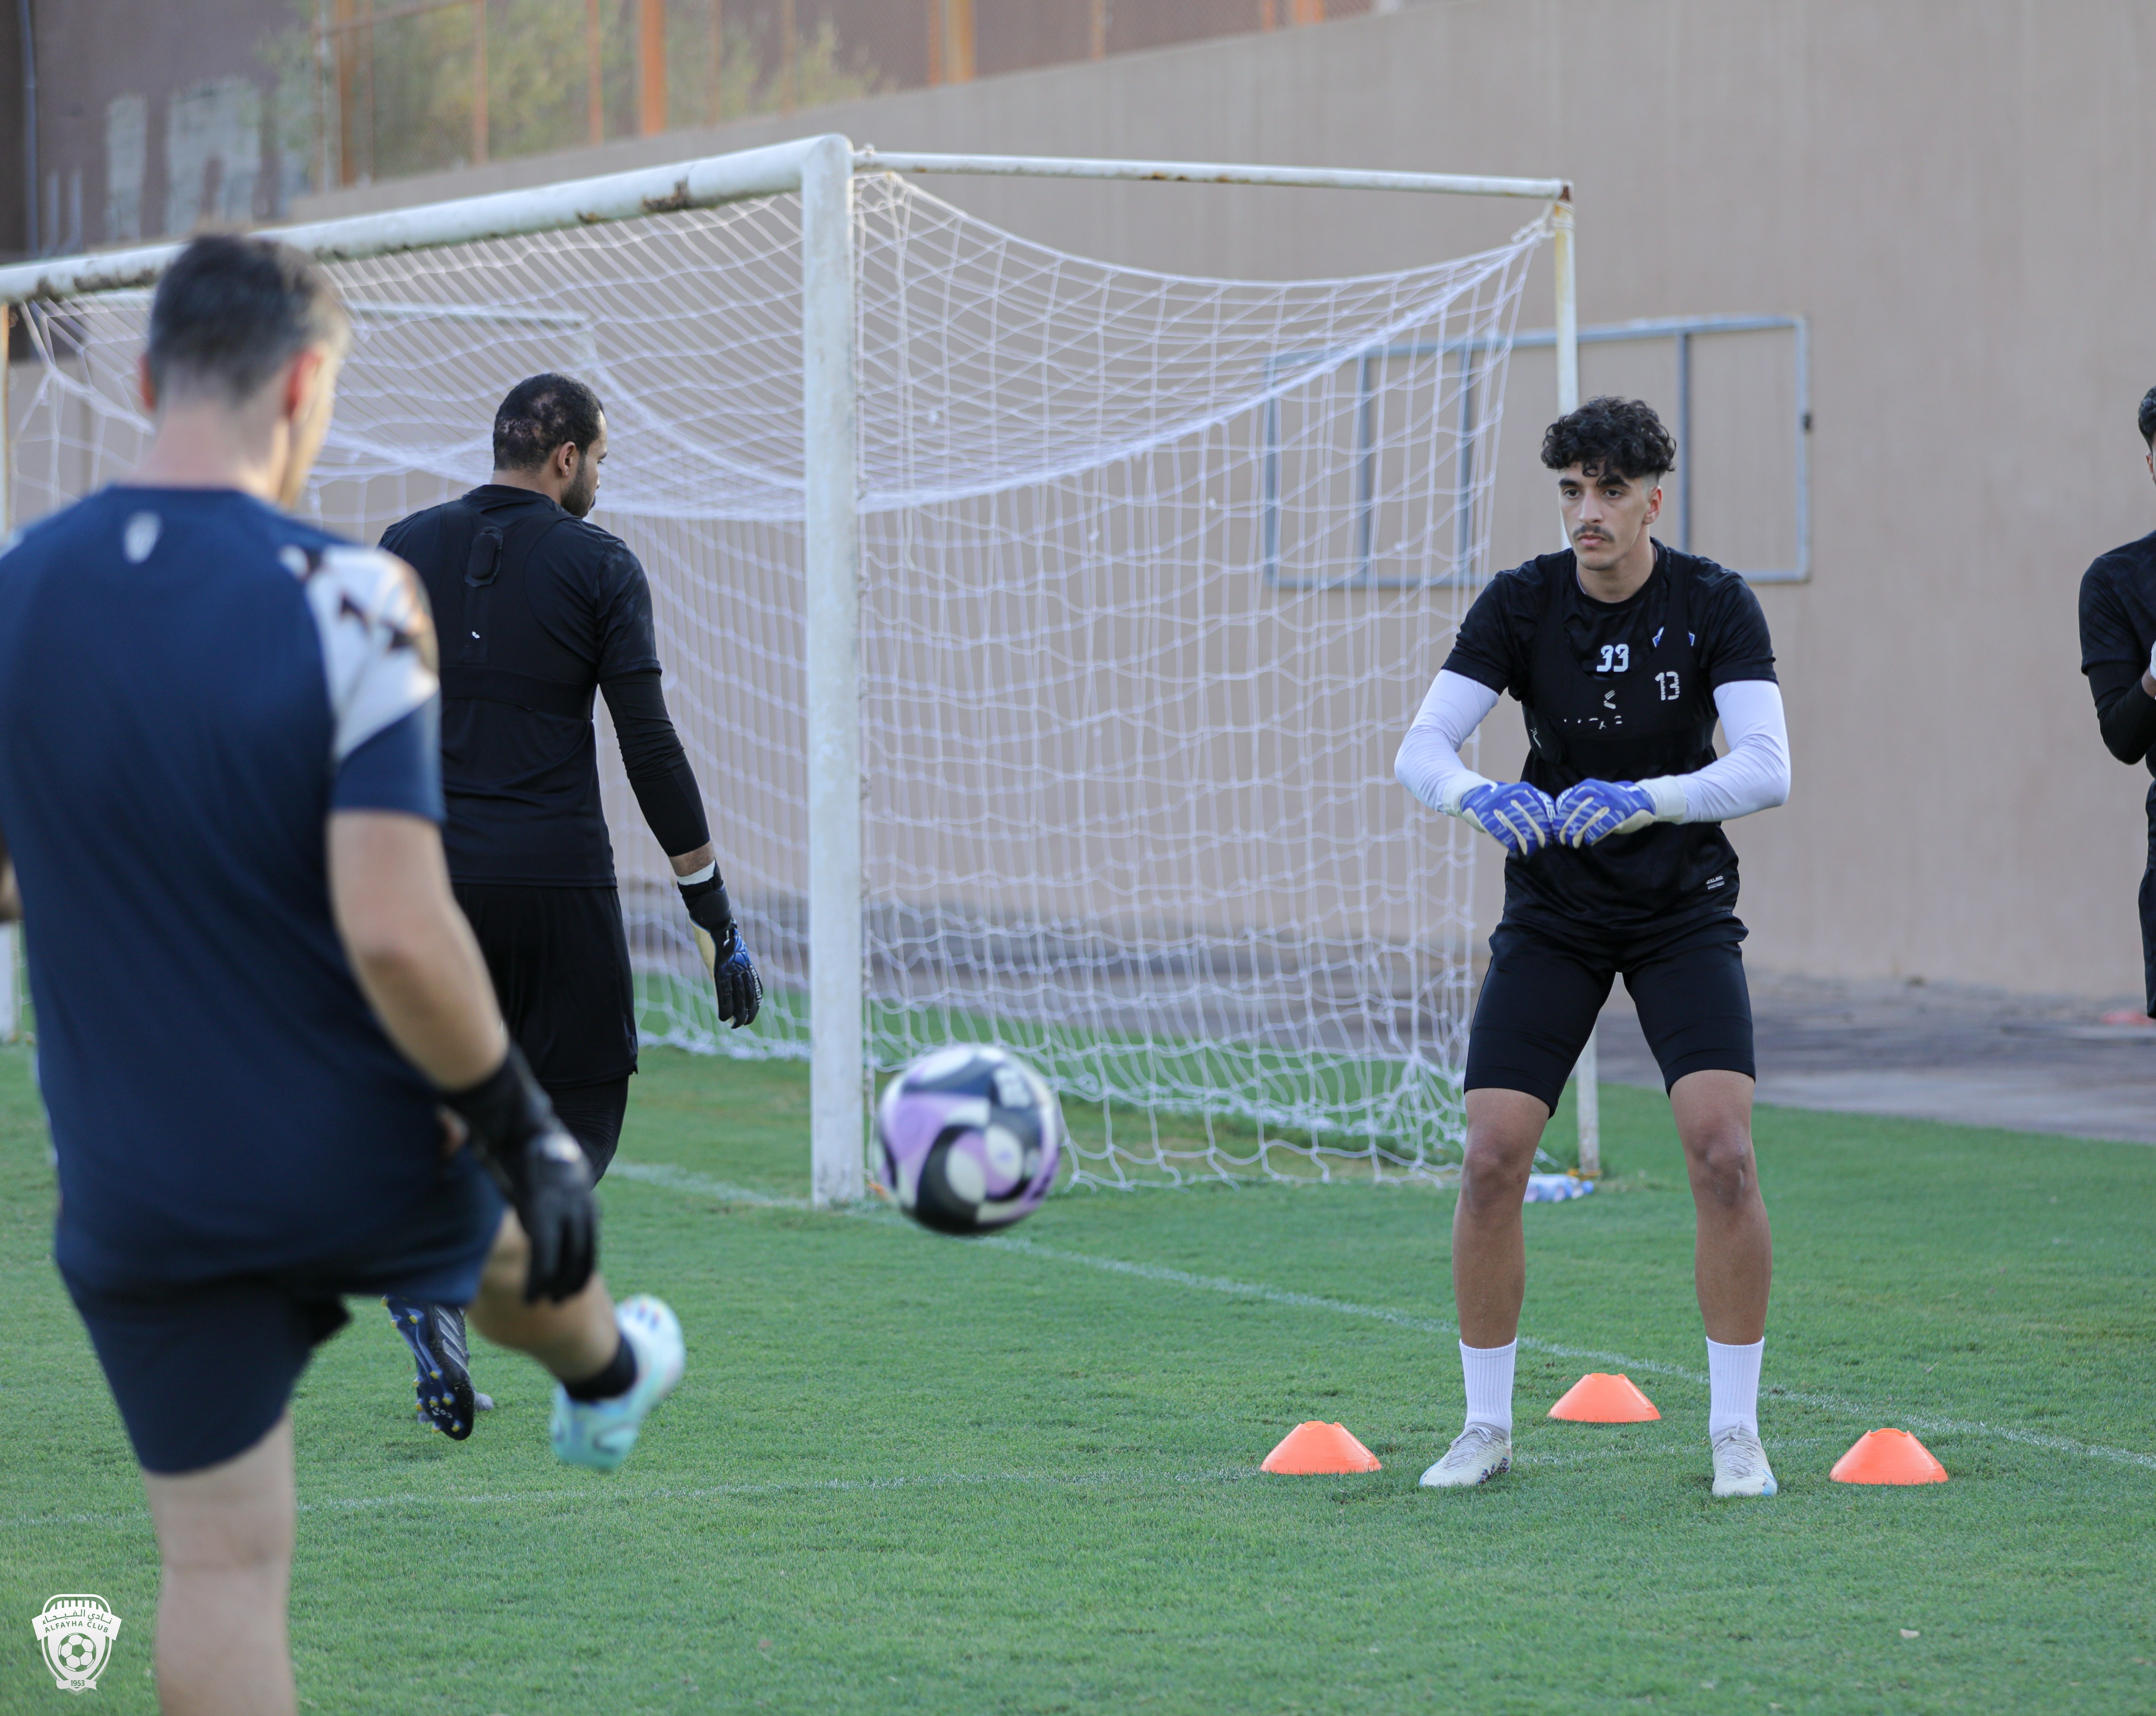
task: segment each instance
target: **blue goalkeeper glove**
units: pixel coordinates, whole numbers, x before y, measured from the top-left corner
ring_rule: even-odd
[[[763,993],[760,976],[747,950],[742,943],[737,929],[729,945],[715,943],[714,980],[718,1015],[737,1031],[752,1023],[759,1012]]]
[[[763,992],[758,972],[741,940],[726,889],[715,870],[708,880],[681,886],[685,905],[693,922],[711,938],[717,1015],[734,1030],[752,1024],[759,1012]]]
[[[1556,839],[1576,848],[1584,848],[1612,835],[1634,832],[1650,826],[1656,819],[1656,802],[1652,795],[1635,784],[1589,779],[1568,788],[1556,801]]]
[[[1547,794],[1527,783],[1489,784],[1471,789],[1460,798],[1460,812],[1495,838],[1512,855],[1527,857],[1539,851],[1553,839],[1556,807]]]

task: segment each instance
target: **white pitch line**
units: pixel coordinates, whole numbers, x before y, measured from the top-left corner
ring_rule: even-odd
[[[579,1488],[425,1494],[415,1492],[369,1497],[321,1497],[298,1502],[298,1514],[355,1514],[410,1508],[440,1510],[453,1506],[690,1502],[702,1500],[862,1493],[960,1488],[1143,1488],[1234,1484],[1266,1478],[1257,1466],[1174,1473],[1105,1472],[1076,1474],[1007,1472],[887,1476],[847,1479],[780,1480],[690,1487],[635,1487],[601,1478]],[[1656,1443],[1516,1450],[1515,1469],[1594,1466],[1665,1459],[1697,1460],[1696,1449],[1672,1442]],[[0,1517],[0,1529],[105,1527],[137,1529],[151,1523],[147,1509]],[[1777,1450],[1828,1444],[1830,1437],[1776,1438]]]
[[[1266,1478],[1255,1466],[1173,1473],[1106,1472],[1074,1474],[1004,1472],[890,1476],[850,1479],[781,1480],[691,1487],[634,1487],[601,1478],[579,1488],[425,1494],[414,1492],[372,1497],[321,1497],[297,1503],[299,1514],[357,1514],[408,1508],[439,1510],[454,1506],[484,1507],[539,1504],[684,1503],[702,1500],[865,1493],[960,1488],[1143,1488],[1234,1484]],[[1516,1449],[1515,1470],[1575,1468],[1663,1460],[1697,1461],[1697,1451],[1690,1445],[1667,1441],[1656,1443]],[[92,1512],[16,1515],[0,1519],[0,1529],[28,1530],[103,1526],[140,1529],[151,1520],[146,1508]],[[1813,1437],[1774,1439],[1777,1451],[1838,1444],[1838,1438]],[[1652,1430],[1658,1427],[1638,1424],[1630,1430]]]
[[[1417,1332],[1457,1337],[1457,1324],[1396,1310],[1145,1264],[1060,1250],[1011,1236],[999,1236],[979,1242],[998,1248],[1175,1285],[1281,1305],[1378,1321]],[[1897,1426],[1943,1434],[1977,1435],[2087,1457],[2108,1459],[2156,1471],[2156,1455],[2099,1445],[1986,1422],[1904,1416],[1892,1420]],[[1522,1334],[1517,1340],[1522,1349],[1670,1377],[1704,1387],[1710,1382],[1706,1374],[1666,1363],[1553,1343]],[[1853,1419],[1874,1422],[1893,1415],[1839,1397],[1784,1390],[1774,1391],[1771,1398],[1833,1411]]]
[[[454,1505],[477,1506],[595,1503],[679,1503],[701,1500],[961,1488],[1094,1488],[1210,1485],[1247,1481],[1260,1475],[1255,1467],[1162,1473],[1106,1472],[1080,1474],[1013,1472],[891,1476],[851,1479],[783,1480],[683,1488],[667,1486],[631,1487],[598,1480],[586,1487],[521,1491],[399,1494],[350,1498],[326,1497],[298,1502],[298,1513],[346,1514],[410,1507],[437,1509]],[[104,1512],[18,1515],[0,1521],[8,1529],[142,1525],[151,1519],[146,1508]]]
[[[711,1178],[666,1165],[634,1162],[616,1159],[607,1170],[612,1177],[653,1185],[666,1189],[701,1194],[724,1202],[745,1204],[754,1206],[807,1210],[811,1206],[808,1200],[784,1197]]]
[[[1063,1250],[1009,1234],[973,1241],[978,1246],[1183,1288],[1295,1309],[1376,1321],[1414,1332],[1457,1338],[1456,1324],[1403,1311],[1149,1264]],[[1771,1398],[1836,1413],[1852,1420],[1939,1434],[1974,1436],[2156,1471],[2156,1454],[2077,1441],[2011,1426],[1932,1416],[1899,1416],[1839,1396],[1785,1391],[1772,1391]],[[645,1183],[718,1197],[723,1201],[783,1208],[808,1208],[808,1202],[736,1187],[669,1166],[616,1162],[611,1170]],[[1684,1367],[1620,1354],[1561,1345],[1522,1334],[1517,1344],[1527,1350],[1708,1386],[1706,1374]],[[859,1206],[843,1214],[882,1214]]]

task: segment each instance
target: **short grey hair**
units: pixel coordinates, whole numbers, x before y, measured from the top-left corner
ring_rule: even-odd
[[[218,394],[235,403],[254,395],[300,351],[316,344],[341,349],[349,335],[349,321],[337,292],[321,267],[297,250],[274,240],[220,233],[196,238],[163,273],[152,300],[146,356],[151,381],[160,396]]]

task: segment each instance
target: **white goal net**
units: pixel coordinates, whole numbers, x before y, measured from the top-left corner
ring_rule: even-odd
[[[954,1038],[998,1040],[1034,1060],[1069,1098],[1105,1105],[1107,1141],[1080,1151],[1080,1177],[1118,1184],[1217,1174],[1435,1173],[1456,1162],[1471,968],[1470,842],[1394,783],[1392,753],[1481,576],[1507,354],[1536,228],[1491,251],[1391,274],[1287,284],[1175,278],[1073,258],[995,229],[889,174],[857,182],[865,943],[869,1059],[885,1068]],[[523,375],[557,368],[590,380],[608,407],[611,451],[596,520],[627,539],[651,576],[670,704],[711,808],[714,840],[770,998],[751,1032],[721,1028],[665,859],[644,830],[603,731],[606,789],[647,1040],[741,1056],[804,1056],[808,1047],[800,202],[788,197],[334,265],[357,331],[311,502],[327,525],[370,541],[392,520],[485,479],[494,407]],[[96,295],[30,312],[36,366],[15,371],[15,516],[28,520],[127,471],[144,443],[131,384],[148,295]]]

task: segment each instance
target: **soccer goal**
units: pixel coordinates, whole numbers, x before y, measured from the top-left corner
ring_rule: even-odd
[[[1570,191],[1562,181],[1219,165],[888,154],[829,136],[668,166],[281,230],[332,269],[356,324],[336,423],[308,502],[328,525],[371,541],[390,520],[485,479],[494,406],[522,375],[552,367],[592,380],[608,409],[611,453],[598,520],[628,540],[652,576],[671,706],[712,810],[714,839],[771,998],[751,1032],[721,1027],[674,888],[601,734],[608,800],[647,1039],[710,1052],[809,1058],[816,1201],[862,1196],[869,1078],[950,1040],[999,1041],[1107,1114],[1107,1142],[1080,1154],[1080,1177],[1111,1185],[1223,1174],[1434,1176],[1456,1164],[1471,962],[1471,839],[1394,784],[1391,754],[1482,578],[1507,363],[1529,259],[1545,241],[1554,250],[1559,409],[1577,402]],[[937,173],[1149,181],[1519,198],[1540,207],[1507,243],[1407,269],[1288,283],[1179,277],[1086,259],[999,230],[921,188]],[[126,472],[144,444],[131,374],[164,245],[0,269],[29,353],[6,412],[8,518],[27,521]],[[1159,1114],[1203,1116],[1204,1148],[1163,1142]]]

